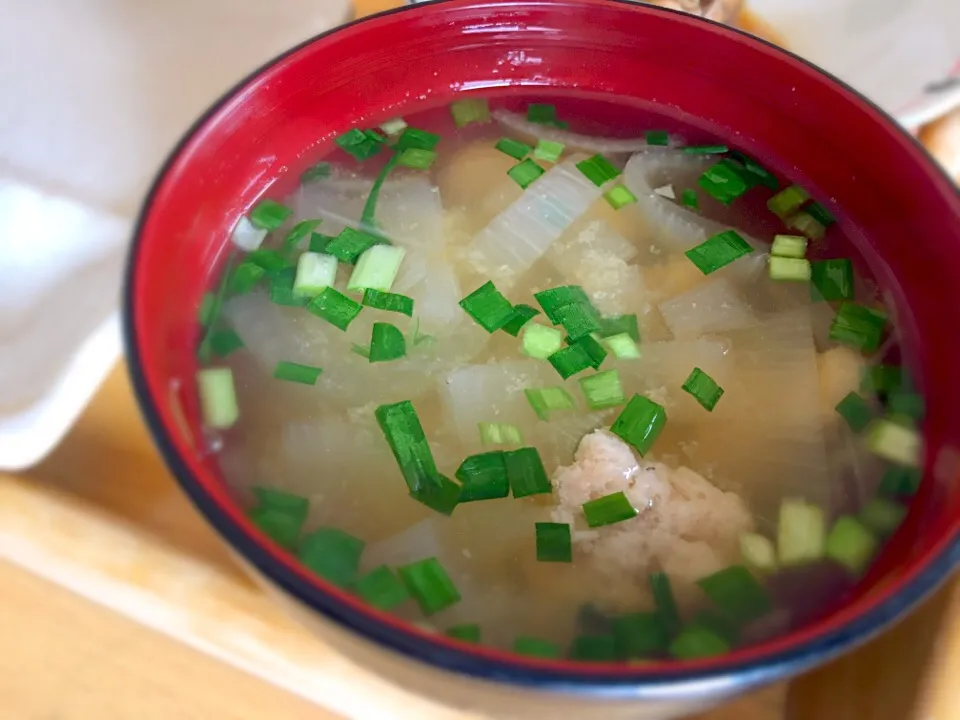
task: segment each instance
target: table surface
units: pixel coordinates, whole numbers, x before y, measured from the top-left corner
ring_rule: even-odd
[[[195,626],[175,632],[195,648],[146,627],[144,623],[168,632],[169,605],[143,612],[121,592],[96,594],[94,584],[120,580],[159,603],[170,601],[166,573],[179,582],[183,568],[203,576],[196,598],[188,593],[180,600],[207,625],[234,622],[275,648],[290,648],[289,656],[318,670],[317,677],[376,690],[385,697],[392,716],[425,719],[458,717],[369,678],[364,672],[332,656],[328,650],[281,617],[244,576],[220,542],[183,497],[161,463],[140,420],[123,367],[118,366],[62,446],[41,466],[20,475],[0,474],[0,692],[6,717],[22,720],[230,719],[331,720],[341,715],[323,712],[302,696],[310,691],[287,682],[289,693],[275,686],[292,672],[273,657],[273,666],[208,629],[197,639]],[[775,720],[950,720],[960,717],[960,692],[951,681],[960,675],[960,587],[943,588],[911,617],[860,650],[796,681],[787,691],[776,689],[707,715],[702,719]],[[396,4],[390,0],[358,0],[361,14]],[[120,614],[76,595],[71,589],[121,609]],[[248,675],[230,664],[243,666],[271,683]],[[351,712],[349,700],[338,700],[343,715]],[[243,654],[242,662],[228,654]]]

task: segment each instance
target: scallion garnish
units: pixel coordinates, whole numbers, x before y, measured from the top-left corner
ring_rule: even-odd
[[[204,362],[210,361],[211,353],[210,343],[215,322],[219,316],[223,301],[227,295],[232,278],[235,255],[231,254],[228,258],[226,265],[216,290],[210,298],[210,293],[205,294],[201,305],[206,304],[206,308],[201,307],[200,323],[204,328],[204,333],[199,345],[197,353],[200,360]]]
[[[364,541],[336,528],[325,527],[317,530],[305,536],[300,545],[298,556],[302,563],[318,576],[339,587],[345,587],[351,585],[357,580],[360,558],[365,546]]]
[[[333,286],[336,279],[338,264],[338,259],[331,255],[316,253],[307,251],[301,254],[298,260],[295,279],[293,285],[293,294],[302,297],[314,297],[327,288]]]
[[[878,490],[881,494],[893,498],[909,497],[914,495],[919,488],[922,480],[922,472],[919,468],[899,466],[887,468],[883,476]]]
[[[264,199],[257,204],[250,212],[248,216],[251,223],[258,228],[270,231],[275,230],[281,226],[287,219],[292,214],[292,210],[284,205],[269,199]]]
[[[769,276],[772,280],[777,281],[806,282],[810,281],[812,274],[811,264],[808,260],[799,258],[790,258],[771,256],[768,261],[768,268]]]
[[[584,336],[578,340],[574,341],[568,336],[564,341],[573,346],[577,346],[584,350],[591,360],[590,366],[594,369],[598,369],[600,367],[607,356],[607,351],[592,334]]]
[[[665,410],[662,406],[643,396],[635,394],[613,424],[610,430],[631,445],[643,456],[648,452],[661,433],[666,423],[667,418]]]
[[[637,314],[627,314],[618,316],[604,317],[600,318],[600,329],[598,333],[601,337],[605,338],[626,333],[636,342],[640,342],[640,337]]]
[[[248,512],[248,517],[260,530],[280,546],[288,550],[294,550],[298,544],[303,522],[290,514],[270,508],[258,507]]]
[[[536,554],[538,562],[559,562],[568,563],[572,562],[572,543],[570,525],[566,523],[543,522],[535,524]]]
[[[393,361],[406,356],[406,341],[402,332],[396,327],[389,323],[377,322],[373,324],[371,342],[369,352],[369,362],[373,363]]]
[[[579,379],[579,384],[588,406],[592,410],[599,410],[618,406],[625,403],[626,399],[618,370],[609,370]]]
[[[360,304],[331,287],[327,287],[317,295],[306,307],[309,312],[325,320],[336,327],[345,331],[356,316],[361,312],[362,308]]]
[[[846,301],[841,303],[839,310],[830,327],[829,338],[868,353],[876,351],[879,347],[883,337],[887,321],[887,314],[880,310],[867,307],[854,302]]]
[[[356,594],[368,604],[381,610],[389,611],[394,609],[406,601],[410,596],[404,585],[389,567],[383,565],[376,568],[359,580],[356,585]]]
[[[239,413],[232,371],[230,368],[205,368],[197,371],[196,378],[200,403],[201,414],[204,426],[213,429],[228,429],[238,420]]]
[[[616,644],[617,654],[620,659],[639,659],[652,657],[662,654],[668,647],[668,636],[663,620],[657,612],[646,612],[625,615],[614,619],[612,631]]]
[[[384,165],[376,177],[370,191],[361,214],[361,226],[367,228],[376,229],[376,209],[380,194],[388,176],[396,166],[399,158],[399,149],[393,152],[389,159]]]
[[[716,271],[753,251],[753,247],[734,230],[727,230],[714,235],[699,245],[685,252],[686,256],[706,275]]]
[[[572,343],[593,333],[598,333],[602,328],[600,314],[590,302],[570,304],[557,309],[554,314],[558,318],[557,323],[566,330]]]
[[[612,635],[585,635],[575,638],[570,651],[570,658],[575,661],[586,662],[614,662],[617,658],[617,649],[615,639]]]
[[[698,180],[698,185],[712,197],[725,205],[729,205],[748,191],[751,185],[741,174],[732,163],[721,161],[705,170]]]
[[[767,206],[770,211],[779,217],[784,220],[791,215],[799,210],[810,198],[809,193],[801,187],[797,185],[791,185],[771,197],[767,202]]]
[[[852,262],[845,258],[818,261],[811,262],[811,278],[813,299],[830,301],[854,299],[854,278]]]
[[[542,325],[538,323],[528,323],[524,328],[521,343],[521,351],[528,356],[537,359],[546,359],[554,353],[563,348],[563,334],[560,330]]]
[[[309,512],[309,502],[307,498],[299,495],[278,489],[255,486],[252,491],[260,507],[282,511],[292,515],[304,522]]]
[[[699,210],[699,199],[696,190],[689,188],[683,190],[681,197],[681,204],[693,210]]]
[[[803,258],[806,256],[807,244],[808,242],[806,237],[793,235],[779,234],[774,237],[771,249],[770,254],[777,257],[792,258]]]
[[[836,411],[843,417],[852,431],[858,433],[864,429],[871,421],[873,414],[869,405],[860,395],[855,392],[851,392],[835,406]]]
[[[760,572],[767,573],[774,572],[778,567],[775,543],[768,538],[758,533],[742,533],[739,538],[741,556],[750,568]]]
[[[820,240],[825,236],[826,228],[821,224],[811,215],[805,211],[800,211],[788,217],[785,221],[787,227],[803,234],[811,240]]]
[[[534,149],[534,158],[546,162],[555,163],[559,161],[565,149],[565,145],[558,142],[540,139],[537,145]]]
[[[624,492],[620,491],[584,503],[582,507],[587,524],[591,528],[604,526],[621,522],[636,517],[639,513],[627,497]]]
[[[908,508],[900,503],[882,497],[872,499],[860,510],[859,519],[869,530],[883,537],[893,534],[901,524],[908,514]]]
[[[576,405],[573,398],[564,387],[556,387],[533,389],[526,389],[525,394],[529,403],[540,420],[549,420],[549,414],[554,411],[575,409]]]
[[[540,311],[526,304],[519,304],[514,306],[512,318],[500,329],[515,337],[517,336],[530,320],[540,314]]]
[[[314,230],[323,222],[319,219],[308,219],[296,223],[283,239],[282,244],[284,253],[288,254],[292,251],[298,249],[304,239],[309,237]]]
[[[521,188],[525,189],[546,172],[545,170],[533,160],[529,158],[520,162],[506,172]]]
[[[656,607],[658,615],[662,621],[666,630],[669,635],[676,633],[680,626],[680,616],[669,578],[664,572],[654,572],[649,575],[649,583]]]
[[[725,392],[708,374],[696,366],[683,384],[682,389],[693,397],[707,411],[711,413]]]
[[[438,470],[421,424],[411,401],[403,401],[398,403],[379,406],[375,412],[377,421],[392,451],[411,494],[431,488],[439,488],[441,484]]]
[[[757,185],[762,185],[770,189],[775,191],[779,189],[779,182],[775,176],[751,157],[739,151],[730,151],[728,159],[737,162],[743,169],[742,173],[751,177]]]
[[[312,232],[308,244],[308,250],[311,252],[326,254],[326,248],[336,237],[320,233]]]
[[[558,119],[556,107],[552,104],[532,103],[528,105],[527,117],[528,121],[533,123],[553,125]]]
[[[479,98],[471,98],[453,102],[450,107],[452,117],[457,128],[462,128],[474,123],[485,124],[491,122],[491,117],[488,100]]]
[[[515,639],[513,646],[513,652],[521,655],[546,659],[554,659],[559,658],[561,653],[558,645],[549,641],[537,638],[523,636]]]
[[[393,137],[401,134],[407,129],[408,125],[402,117],[398,117],[387,121],[380,125],[380,130],[389,137]]]
[[[411,497],[418,502],[444,515],[451,515],[461,500],[461,486],[443,475],[439,475],[439,484],[429,485],[416,492],[409,493]]]
[[[907,426],[891,419],[885,418],[874,421],[867,430],[867,446],[875,454],[895,464],[911,467],[917,467],[921,465],[923,445],[921,436],[915,428]]]
[[[649,130],[645,132],[645,139],[647,144],[653,146],[667,146],[669,143],[669,133],[665,130]]]
[[[925,401],[922,395],[912,392],[898,390],[889,394],[887,401],[888,410],[892,415],[905,417],[915,421],[921,420],[925,414]]]
[[[798,565],[816,561],[822,557],[825,537],[825,525],[824,512],[820,507],[798,499],[786,498],[780,504],[778,523],[777,552],[782,565]]]
[[[519,445],[523,443],[523,437],[520,428],[515,425],[506,423],[501,423],[479,422],[478,426],[481,442],[484,446]]]
[[[436,151],[417,148],[408,148],[401,151],[397,158],[397,165],[418,170],[428,170],[436,159],[437,155]]]
[[[637,202],[637,198],[627,187],[622,184],[618,184],[603,195],[608,204],[616,210],[619,210],[627,205]]]
[[[548,494],[552,492],[552,486],[547,475],[538,451],[531,446],[503,452],[504,461],[506,466],[508,481],[514,498],[520,498],[538,494]]]
[[[807,213],[823,226],[827,227],[836,222],[836,218],[823,205],[818,202],[814,202],[805,207],[805,212]]]
[[[559,313],[560,309],[570,304],[592,304],[581,286],[571,285],[569,286],[560,286],[535,293],[534,297],[543,309],[549,320],[554,324],[559,324],[561,319]]]
[[[826,556],[848,569],[852,574],[859,575],[864,571],[870,562],[878,548],[879,542],[876,536],[855,517],[847,515],[839,517],[835,522],[826,540]]]
[[[502,498],[508,496],[510,489],[504,451],[492,451],[467,457],[455,473],[462,486],[460,497],[460,503]]]
[[[362,305],[385,311],[400,313],[412,318],[414,307],[414,299],[404,295],[369,288],[364,291],[362,301]]]
[[[302,307],[309,303],[311,298],[294,294],[294,286],[298,267],[292,266],[270,275],[270,300],[275,304],[285,306]]]
[[[531,153],[532,149],[529,145],[506,137],[502,137],[495,146],[497,150],[519,161],[525,159]]]
[[[306,184],[313,181],[330,177],[332,167],[330,163],[324,161],[309,167],[301,174],[300,179],[301,184]]]
[[[689,154],[698,154],[702,155],[717,154],[723,154],[729,152],[729,147],[721,144],[715,144],[711,145],[695,145],[682,148],[682,152]]]
[[[461,598],[460,594],[448,574],[435,556],[424,560],[396,568],[397,572],[407,589],[417,602],[422,612],[428,616],[436,613],[459,602]]]
[[[722,655],[730,650],[730,646],[725,638],[712,629],[695,624],[691,624],[683,628],[669,646],[669,652],[672,657],[681,660],[690,660],[707,658]]]
[[[772,610],[772,604],[763,586],[745,566],[735,565],[698,580],[697,584],[723,615],[726,619],[739,625],[746,624],[763,616]]]
[[[436,148],[441,139],[439,135],[420,129],[409,127],[402,133],[397,143],[398,150],[402,151],[411,148],[432,151]]]
[[[341,261],[350,264],[354,264],[364,252],[381,243],[380,238],[365,232],[346,227],[334,238],[327,245],[325,249],[326,254],[332,255]]]
[[[901,366],[889,364],[879,364],[866,367],[862,370],[860,386],[861,391],[869,393],[890,393],[903,387],[905,382],[910,383],[909,379]]]
[[[388,292],[395,281],[406,252],[404,248],[397,246],[377,244],[364,251],[357,261],[355,267],[347,284],[347,291],[360,291],[370,289]]]
[[[581,344],[573,344],[554,353],[548,357],[548,361],[557,371],[563,379],[567,379],[578,373],[594,366],[594,359]]]
[[[604,338],[603,341],[614,355],[617,359],[638,359],[643,356],[639,347],[630,335],[626,333],[622,333]]]
[[[460,301],[459,305],[482,327],[491,334],[505,325],[514,317],[514,307],[497,289],[491,280]]]
[[[197,320],[200,325],[205,328],[211,324],[216,314],[216,293],[208,291],[202,296],[200,305],[197,312]]]
[[[279,361],[275,368],[272,376],[276,379],[291,382],[309,385],[315,385],[318,379],[323,372],[322,368],[309,366],[286,361]]]
[[[614,166],[611,162],[601,155],[597,154],[592,157],[577,163],[576,166],[581,173],[597,187],[601,187],[621,174],[621,170]]]
[[[237,350],[241,349],[244,345],[242,340],[234,330],[230,329],[214,331],[209,338],[210,348],[214,356],[221,358],[225,358]]]
[[[236,295],[244,294],[253,290],[257,285],[266,275],[266,270],[261,266],[251,262],[244,261],[238,264],[231,274],[229,281],[228,289],[231,294]]]
[[[268,272],[276,272],[289,266],[290,262],[286,256],[276,250],[264,248],[260,248],[252,251],[245,257],[245,261],[259,266]]]
[[[462,642],[477,644],[481,642],[481,630],[480,625],[473,623],[462,624],[448,628],[444,634],[449,637],[453,638]]]
[[[360,162],[377,155],[383,148],[384,138],[374,131],[355,128],[333,140],[336,145]]]

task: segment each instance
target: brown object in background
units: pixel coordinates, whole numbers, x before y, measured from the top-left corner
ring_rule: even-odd
[[[743,0],[648,0],[651,4],[699,15],[719,22],[730,23],[734,21],[740,13],[743,6]]]
[[[949,114],[927,125],[920,130],[918,137],[920,141],[956,182],[960,185],[960,108],[956,108]]]

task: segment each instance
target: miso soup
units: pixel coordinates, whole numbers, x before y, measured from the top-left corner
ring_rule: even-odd
[[[891,310],[867,275],[839,209],[704,129],[643,108],[582,112],[592,101],[561,97],[471,100],[344,133],[328,157],[310,159],[293,194],[263,199],[235,224],[231,257],[222,276],[214,278],[200,313],[198,385],[208,446],[256,526],[313,572],[382,611],[455,638],[531,655],[590,661],[667,661],[717,655],[788,631],[831,610],[864,574],[903,519],[918,484],[923,406],[917,379],[903,366]]]

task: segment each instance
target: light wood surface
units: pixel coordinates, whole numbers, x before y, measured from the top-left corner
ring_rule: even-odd
[[[18,476],[0,474],[0,717],[15,720],[253,720],[331,720],[336,717],[307,700],[322,702],[345,717],[453,720],[462,717],[387,685],[338,657],[291,622],[247,579],[218,540],[177,489],[154,450],[134,404],[123,366],[117,368],[61,447],[38,468]],[[785,712],[783,688],[775,688],[703,716],[700,720],[953,720],[960,717],[960,693],[953,682],[960,674],[960,593],[946,587],[904,623],[857,652],[799,680],[791,687]],[[395,5],[391,0],[359,0],[359,14]]]

